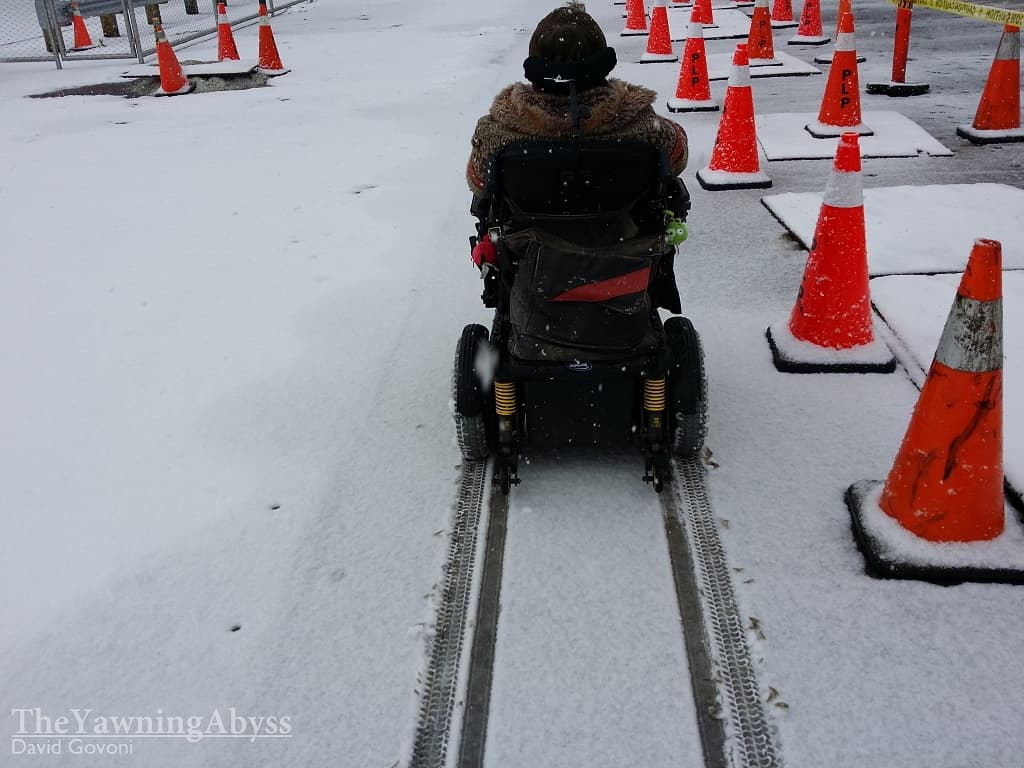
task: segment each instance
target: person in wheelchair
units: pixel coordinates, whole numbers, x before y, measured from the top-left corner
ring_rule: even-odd
[[[644,87],[608,77],[617,63],[614,49],[608,46],[601,28],[581,3],[573,1],[551,12],[539,22],[530,40],[524,71],[528,83],[516,83],[503,88],[495,98],[488,114],[479,119],[471,141],[472,147],[466,174],[470,189],[477,195],[484,194],[490,164],[499,151],[512,143],[532,139],[569,140],[575,130],[584,132],[587,136],[611,139],[632,138],[666,150],[673,175],[678,176],[686,167],[688,156],[687,134],[680,125],[655,113],[652,106],[657,93]],[[571,85],[575,88],[581,124],[575,127],[569,99]]]
[[[684,239],[689,196],[679,176],[687,161],[687,138],[682,126],[653,112],[654,91],[608,77],[617,61],[601,30],[580,2],[570,2],[542,18],[531,38],[524,70],[528,82],[504,87],[475,128],[466,175],[473,197],[471,211],[478,220],[476,237],[470,238],[473,259],[484,277],[483,303],[496,310],[491,331],[477,324],[465,327],[457,349],[453,383],[457,432],[463,457],[474,461],[496,455],[496,475],[505,491],[516,482],[519,451],[524,444],[575,443],[574,427],[598,427],[620,439],[640,443],[649,479],[659,491],[667,474],[669,456],[694,456],[703,444],[705,419],[703,358],[699,339],[687,318],[673,317],[662,323],[658,307],[678,316],[682,312],[673,269],[675,246]],[[496,352],[496,370],[481,376],[479,351],[487,346]]]

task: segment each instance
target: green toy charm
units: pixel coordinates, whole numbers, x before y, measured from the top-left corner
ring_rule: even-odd
[[[663,211],[666,218],[665,231],[666,237],[669,243],[674,246],[681,244],[688,238],[688,231],[685,222],[675,217],[674,213],[668,209]]]

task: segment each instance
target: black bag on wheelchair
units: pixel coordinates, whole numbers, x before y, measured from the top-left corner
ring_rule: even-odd
[[[659,342],[652,317],[658,305],[679,313],[679,299],[672,270],[674,247],[665,240],[665,210],[689,205],[683,187],[669,172],[664,151],[640,141],[590,139],[571,142],[525,142],[507,147],[493,160],[490,177],[491,219],[501,225],[499,268],[509,291],[508,312],[511,325],[510,352],[516,357],[529,360],[612,360],[653,350]],[[672,213],[685,217],[686,207]]]

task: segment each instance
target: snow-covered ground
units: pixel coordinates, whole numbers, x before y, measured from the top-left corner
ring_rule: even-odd
[[[62,755],[11,754],[20,716],[4,714],[0,764],[194,766],[393,766],[408,754],[435,584],[440,578],[459,465],[449,410],[450,365],[462,325],[487,320],[465,242],[471,230],[463,171],[472,126],[499,86],[519,78],[530,30],[554,2],[493,3],[318,0],[277,17],[273,30],[289,73],[266,88],[158,99],[22,97],[60,87],[116,80],[131,61],[0,66],[0,229],[4,279],[0,285],[0,352],[7,361],[0,521],[0,704],[28,720],[92,708],[92,715],[269,716],[288,719],[287,739],[136,739],[132,757],[70,756],[64,739]],[[1024,681],[1018,650],[1024,631],[1024,587],[879,582],[865,576],[842,497],[849,483],[887,473],[917,397],[912,374],[792,376],[775,372],[763,330],[791,310],[807,253],[759,202],[768,193],[821,193],[831,164],[825,159],[766,163],[773,189],[706,193],[693,176],[708,161],[719,115],[678,117],[690,133],[691,236],[676,263],[685,309],[703,335],[710,381],[709,487],[785,765],[914,768],[1016,768],[1024,751],[1018,715]],[[627,456],[526,463],[510,512],[507,568],[496,664],[488,765],[691,765],[699,756],[660,522],[638,458]],[[863,97],[864,109],[904,113],[953,155],[865,160],[865,187],[991,183],[1024,187],[1024,144],[974,147],[953,134],[974,113],[1001,28],[932,11],[916,11],[909,78],[930,80],[933,93],[911,100]],[[957,278],[876,278],[879,306],[922,367],[930,360]],[[883,0],[867,0],[857,13],[862,82],[888,78],[893,11]],[[762,114],[815,112],[826,77],[755,78],[755,108]],[[644,40],[620,38],[621,6],[589,2],[625,63],[638,60]],[[662,112],[677,63],[622,68],[657,89]],[[1021,463],[1022,414],[1007,399],[1007,459]],[[1018,315],[1024,289],[1014,273],[1006,279],[1007,320]],[[215,58],[214,41],[179,50],[182,59]],[[1022,365],[1008,333],[1007,391]],[[237,31],[239,49],[255,50],[256,28]],[[735,41],[707,41],[709,55],[730,52]],[[809,63],[820,49],[784,49]]]

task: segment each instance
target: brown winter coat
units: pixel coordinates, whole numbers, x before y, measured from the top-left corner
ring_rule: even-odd
[[[504,88],[494,99],[490,112],[479,120],[472,139],[472,149],[467,169],[467,182],[473,192],[483,191],[491,158],[504,147],[517,141],[543,139],[557,140],[570,137],[569,96],[540,92],[527,83],[517,83]],[[581,123],[584,137],[631,138],[646,141],[667,150],[673,174],[677,175],[685,168],[688,156],[687,135],[680,125],[655,113],[652,106],[656,96],[655,91],[617,79],[609,79],[608,84],[583,91],[578,97],[579,103],[591,110],[591,116]]]

